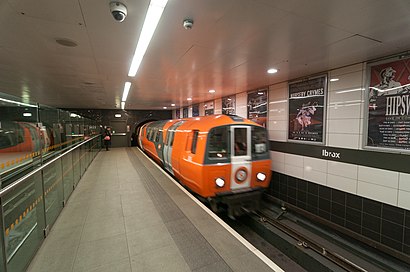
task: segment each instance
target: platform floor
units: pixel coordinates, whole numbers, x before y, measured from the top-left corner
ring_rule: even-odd
[[[76,271],[120,272],[136,271],[283,271],[242,238],[235,237],[236,233],[208,211],[204,210],[201,204],[190,196],[150,161],[136,148],[113,148],[108,151],[101,151],[87,170],[28,269],[29,272],[40,271]]]

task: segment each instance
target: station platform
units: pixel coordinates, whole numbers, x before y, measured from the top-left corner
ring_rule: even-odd
[[[256,271],[284,271],[270,260],[223,222],[143,154],[138,148],[113,148],[108,151],[103,150],[98,154],[73,192],[65,207],[30,265],[27,271],[97,271],[101,272],[108,271]]]

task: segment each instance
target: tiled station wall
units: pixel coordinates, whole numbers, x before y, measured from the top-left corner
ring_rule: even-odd
[[[325,133],[325,145],[314,148],[348,151],[358,156],[353,162],[339,161],[322,157],[320,152],[310,152],[312,145],[300,143],[291,153],[287,151],[288,96],[288,82],[269,86],[269,109],[267,126],[271,143],[271,153],[273,177],[270,192],[279,199],[297,206],[323,218],[405,254],[410,254],[410,165],[407,170],[397,171],[396,162],[389,160],[387,165],[382,164],[386,157],[379,150],[363,150],[364,146],[365,106],[366,64],[362,63],[327,72],[329,78],[339,78],[338,82],[329,82],[327,98]],[[247,117],[247,91],[236,95],[236,115]],[[406,164],[402,160],[410,162],[410,156],[402,153],[401,157],[391,157],[397,160],[397,164]],[[215,114],[221,113],[221,99],[215,101]],[[200,116],[204,115],[203,104],[200,104]],[[377,162],[373,165],[366,160],[370,158]],[[304,146],[308,147],[302,153]]]

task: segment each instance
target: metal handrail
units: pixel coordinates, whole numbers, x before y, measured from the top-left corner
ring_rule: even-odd
[[[72,148],[49,161],[40,167],[34,170],[28,174],[22,177],[16,181],[11,184],[0,190],[0,198],[1,198],[18,187],[23,183],[30,177],[42,170],[56,161],[77,148],[90,141],[96,138],[101,136],[101,134],[100,134],[88,139]]]

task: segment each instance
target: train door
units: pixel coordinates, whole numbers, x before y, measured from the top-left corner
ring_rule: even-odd
[[[172,168],[172,148],[174,140],[175,132],[178,127],[184,123],[184,121],[179,121],[169,127],[165,141],[163,146],[163,150],[164,166],[170,173],[174,174]]]
[[[231,146],[231,189],[233,190],[246,188],[250,187],[252,171],[251,143],[251,126],[231,126],[230,130]]]

